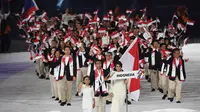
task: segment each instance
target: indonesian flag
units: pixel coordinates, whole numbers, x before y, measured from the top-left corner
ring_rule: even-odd
[[[195,22],[196,21],[188,20],[187,21],[187,25],[193,26]]]
[[[113,13],[113,11],[111,10],[109,10],[109,14],[112,15]]]
[[[146,9],[146,7],[140,10],[142,12],[146,12],[147,7]]]
[[[85,17],[87,17],[90,21],[92,17],[92,15],[90,13],[85,13]]]
[[[120,59],[120,60],[123,64],[123,70],[126,71],[135,71],[139,70],[139,59],[138,44],[139,41],[138,38],[135,38],[135,39],[126,51],[122,56]],[[140,78],[131,78],[133,79],[129,79],[128,88],[128,90],[130,94],[130,98],[136,101],[138,101],[140,94]],[[131,60],[133,61],[130,61]]]
[[[133,10],[131,10],[127,9],[126,12],[127,13],[132,13]]]
[[[98,9],[93,12],[94,14],[98,14],[99,9],[98,11]]]

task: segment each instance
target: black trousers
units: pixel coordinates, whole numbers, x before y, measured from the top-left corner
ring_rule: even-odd
[[[8,52],[8,51],[10,47],[11,41],[9,36],[7,35],[9,34],[5,34],[1,36],[1,52],[4,52],[2,53],[7,52]]]

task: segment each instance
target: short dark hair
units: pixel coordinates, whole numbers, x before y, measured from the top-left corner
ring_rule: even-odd
[[[73,20],[69,20],[68,23],[69,24],[73,24],[75,22]]]
[[[60,52],[62,51],[58,48],[57,48],[54,54],[55,56],[56,52],[62,53]]]
[[[155,40],[151,43],[154,44],[156,41],[159,45],[159,41],[157,40]]]
[[[65,46],[64,49],[69,48],[71,51],[71,47],[69,46]]]
[[[57,41],[55,40],[51,40],[53,41],[57,43]]]
[[[110,54],[112,57],[112,52],[108,52],[105,54]]]
[[[160,36],[159,41],[165,38],[161,37]]]
[[[95,65],[97,62],[102,62],[102,60],[98,59],[96,59],[95,61]]]
[[[117,61],[115,65],[116,67],[116,65],[120,65],[122,67],[123,66],[121,62],[122,61]]]
[[[174,54],[176,51],[180,51],[180,49],[179,48],[175,48],[173,51]]]
[[[85,76],[84,78],[83,76],[83,84],[85,84],[84,80],[87,78],[91,79],[90,78],[89,76]],[[90,85],[91,85],[91,84],[90,83]]]
[[[84,76],[83,79],[83,81],[87,78],[91,79],[90,78],[89,76]]]
[[[164,43],[160,44],[160,47],[164,46],[163,45],[167,46],[165,45],[167,44]]]

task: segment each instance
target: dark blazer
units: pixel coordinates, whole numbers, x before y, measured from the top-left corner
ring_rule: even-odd
[[[180,64],[177,68],[176,66],[176,77],[172,77],[172,69],[173,59],[175,58],[170,58],[168,61],[169,66],[170,64],[169,71],[168,75],[170,80],[174,81],[176,78],[177,76],[180,81]],[[182,61],[183,73],[184,79],[186,79],[186,75],[185,68],[184,61],[180,56],[180,58]]]
[[[148,53],[149,61],[149,69],[154,70],[161,70],[161,64],[162,66],[161,59],[162,58],[161,55],[160,51],[155,51],[155,65],[152,65],[151,58],[152,48],[150,48]]]
[[[61,62],[62,57],[61,57],[57,60],[55,57],[52,62],[49,63],[49,67],[52,68],[50,72],[51,75],[54,75],[54,68],[62,63]]]
[[[73,76],[70,75],[70,70],[69,61],[67,65],[65,65],[64,75],[65,73],[67,81],[73,81]],[[76,76],[74,74],[72,75]],[[74,71],[72,72],[74,73]]]

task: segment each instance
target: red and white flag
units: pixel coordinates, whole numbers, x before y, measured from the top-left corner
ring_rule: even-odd
[[[126,71],[138,71],[139,69],[139,57],[138,42],[139,42],[138,38],[135,38],[135,39],[126,51],[122,56],[120,59],[120,60],[123,64],[123,70]],[[129,79],[128,88],[129,93],[132,100],[133,99],[134,101],[138,101],[140,94],[140,78],[131,78],[133,79]]]
[[[99,9],[98,11],[98,9],[93,12],[94,14],[98,14]]]
[[[196,21],[188,20],[187,21],[187,25],[193,26],[195,22]]]
[[[132,13],[134,11],[132,10],[127,9],[126,12],[127,13]]]

